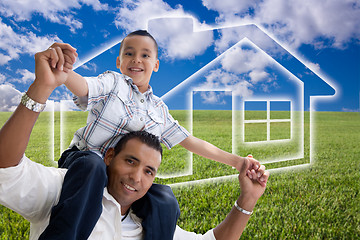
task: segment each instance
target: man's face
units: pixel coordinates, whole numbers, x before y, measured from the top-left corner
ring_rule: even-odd
[[[129,140],[121,151],[115,156],[114,149],[109,149],[105,156],[105,162],[108,167],[108,183],[107,187],[108,191],[120,204],[122,214],[124,214],[129,208],[133,202],[143,197],[151,186],[155,178],[156,173],[161,162],[161,154],[156,150],[148,146],[135,138]]]
[[[159,67],[159,61],[157,58],[157,54],[155,44],[151,37],[134,35],[135,36],[126,37],[123,41],[122,46],[119,57],[117,59],[117,67],[120,69],[121,73],[126,75],[132,78],[134,83],[139,89],[140,92],[145,92],[148,88],[149,82],[153,71],[157,72]]]

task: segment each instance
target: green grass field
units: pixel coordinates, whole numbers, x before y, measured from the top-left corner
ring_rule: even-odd
[[[316,126],[315,150],[314,163],[309,167],[288,171],[272,171],[266,192],[259,201],[243,235],[243,239],[360,239],[360,113],[320,112],[315,114],[314,122]],[[178,223],[183,229],[203,233],[219,224],[229,211],[240,192],[237,180],[233,178],[228,180],[173,188],[174,192],[179,201],[182,213]],[[229,112],[206,112],[208,117],[210,113],[220,125],[203,123],[201,113],[194,113],[194,118],[198,119],[199,126],[194,131],[194,135],[209,141],[227,151],[231,151],[231,128]],[[26,155],[32,159],[36,159],[46,165],[54,165],[48,152],[50,145],[51,134],[48,129],[49,113],[42,113],[40,119],[36,125]],[[17,214],[5,208],[0,205],[0,239],[27,239],[29,232],[29,223]],[[181,178],[181,181],[194,179],[233,174],[235,170],[217,163],[194,156],[194,170],[197,176]],[[177,147],[172,150],[166,150],[164,154],[164,162],[161,169],[163,173],[171,172],[179,168],[186,168],[186,162],[179,161],[188,153]],[[70,141],[74,130],[84,124],[84,113],[74,113],[79,115],[67,115],[72,128],[67,130],[66,141]],[[186,123],[183,111],[173,111],[172,115],[182,124]],[[11,113],[0,113],[0,126],[7,120]],[[59,116],[55,114],[55,138],[59,138],[58,126]],[[172,181],[158,178],[157,182],[167,183]],[[55,159],[60,153],[59,146],[55,150]],[[205,171],[196,171],[197,168],[205,169]],[[309,113],[305,113],[305,118],[309,118]],[[268,154],[272,150],[263,150]],[[271,169],[275,165],[266,165]],[[54,144],[59,145],[58,139]]]

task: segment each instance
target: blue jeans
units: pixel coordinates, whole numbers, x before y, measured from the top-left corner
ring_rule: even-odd
[[[76,240],[88,239],[102,212],[102,203],[103,191],[107,184],[107,179],[106,166],[102,158],[90,151],[79,151],[75,146],[74,148],[65,151],[58,162],[60,168],[69,168],[65,176],[63,186],[58,204],[54,206],[51,213],[49,225],[41,235],[38,240]],[[173,239],[173,235],[176,227],[176,223],[180,213],[178,202],[170,187],[154,183],[145,196],[133,203],[132,208],[135,214],[139,217],[143,219],[142,224],[144,231],[145,240],[167,240]]]
[[[49,225],[41,235],[39,239],[49,240],[54,239],[70,240],[73,239],[87,239],[91,233],[102,212],[102,204],[103,190],[107,183],[106,165],[101,157],[94,153],[89,151],[80,151],[75,147],[64,152],[58,162],[60,168],[68,168],[64,181],[59,201],[57,205],[52,208]]]

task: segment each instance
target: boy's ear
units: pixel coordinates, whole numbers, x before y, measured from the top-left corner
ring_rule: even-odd
[[[119,68],[120,68],[120,60],[119,55],[116,60],[116,67]]]
[[[154,72],[157,72],[159,69],[159,63],[160,65],[159,59],[157,59],[155,65],[153,69]]]
[[[115,155],[115,151],[114,148],[109,148],[106,152],[105,154],[104,161],[107,167],[108,166],[109,166],[111,162]]]

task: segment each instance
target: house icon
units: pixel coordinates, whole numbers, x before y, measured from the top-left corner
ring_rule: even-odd
[[[195,110],[202,109],[212,109],[212,105],[218,110],[223,107],[231,111],[229,118],[231,132],[230,149],[234,154],[245,156],[250,153],[262,163],[270,166],[275,169],[284,169],[308,166],[313,162],[315,127],[313,105],[319,97],[336,95],[336,89],[324,78],[310,69],[310,65],[289,51],[262,28],[255,24],[250,24],[202,29],[195,27],[193,18],[160,18],[149,20],[148,31],[157,39],[165,26],[176,26],[181,27],[181,34],[190,41],[198,36],[206,34],[214,39],[207,49],[217,49],[215,54],[209,56],[208,63],[188,77],[161,97],[170,109],[181,104],[183,109],[187,109],[187,129],[196,136],[197,128]],[[182,170],[164,174],[160,177],[170,178],[196,174],[193,165],[193,157],[190,153],[186,165]],[[220,173],[209,178],[209,179],[226,177]],[[216,125],[213,119],[209,116],[208,121],[211,126]],[[237,40],[223,41],[230,35]]]
[[[220,142],[224,146],[217,146],[226,151],[242,156],[251,154],[269,169],[282,170],[310,166],[313,162],[315,149],[315,106],[318,100],[336,96],[336,88],[317,70],[311,70],[315,67],[291,51],[263,28],[253,23],[240,25],[201,28],[195,24],[193,18],[176,18],[168,17],[148,20],[147,30],[160,42],[165,39],[165,45],[175,37],[175,44],[182,44],[182,40],[204,44],[199,52],[201,56],[190,61],[204,63],[201,67],[188,70],[190,74],[181,80],[161,97],[170,109],[185,109],[185,123],[180,123],[195,136],[212,143],[212,139],[206,139],[198,135],[203,124],[199,120],[198,112],[202,109],[215,110],[215,114],[207,116],[207,111],[202,112],[201,121],[205,119],[212,138],[223,136]],[[236,175],[236,170],[230,169],[222,170],[224,164],[217,164],[207,159],[205,167],[197,164],[197,156],[178,146],[174,146],[183,149],[175,155],[172,149],[168,156],[165,149],[162,166],[171,166],[169,171],[160,171],[157,176],[161,178],[171,178],[164,183],[181,183],[225,179]],[[61,126],[60,148],[61,152],[68,146],[64,134],[69,131]],[[175,64],[173,69],[166,69],[176,77],[182,70]],[[93,58],[94,56],[77,63],[77,68]],[[72,101],[62,100],[59,106],[66,106]],[[173,167],[174,160],[182,162],[180,167]],[[227,124],[218,126],[218,117]],[[110,49],[121,41],[120,39],[107,48]],[[170,36],[164,35],[165,29],[171,32]],[[204,180],[201,172],[209,172]],[[60,124],[65,126],[66,120],[60,120]],[[103,53],[106,49],[97,53],[95,57]],[[61,116],[66,114],[61,110]]]

